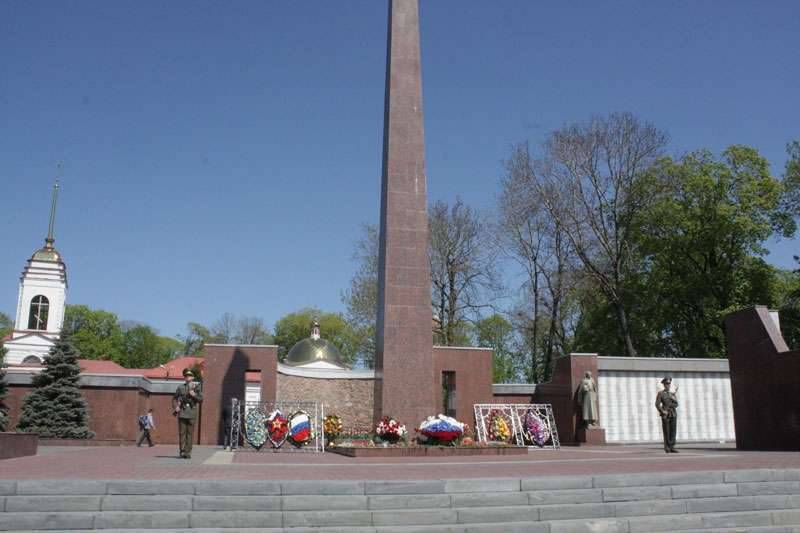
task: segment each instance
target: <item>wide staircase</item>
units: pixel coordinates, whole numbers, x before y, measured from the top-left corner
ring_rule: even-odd
[[[301,532],[307,531],[366,532],[539,532],[547,533],[602,532],[707,531],[800,532],[800,470],[740,470],[626,475],[607,475],[510,479],[479,479],[404,481],[228,481],[66,480],[0,481],[0,530],[17,531],[57,530],[62,532],[94,529],[110,531]]]

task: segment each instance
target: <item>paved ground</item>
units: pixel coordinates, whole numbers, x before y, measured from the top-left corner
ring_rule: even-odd
[[[617,473],[631,473],[768,468],[773,469],[800,468],[800,452],[739,452],[730,444],[684,446],[679,454],[666,454],[657,446],[622,446],[563,448],[559,450],[531,450],[527,456],[480,456],[441,458],[350,458],[331,453],[226,452],[214,447],[196,446],[191,461],[176,458],[176,446],[157,446],[152,448],[120,447],[40,447],[37,456],[0,461],[0,479],[267,479],[280,480],[303,479],[360,479],[367,480],[523,477]]]

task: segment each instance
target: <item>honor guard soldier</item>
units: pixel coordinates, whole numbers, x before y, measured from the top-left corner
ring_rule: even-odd
[[[663,390],[658,392],[655,403],[655,406],[661,417],[665,453],[679,453],[675,450],[677,422],[677,412],[678,402],[675,393],[670,390],[672,379],[668,376],[662,379]]]
[[[180,457],[188,459],[191,458],[193,431],[194,423],[197,413],[197,406],[202,400],[202,394],[199,383],[194,382],[194,376],[190,369],[186,368],[183,371],[184,383],[177,388],[173,398],[173,414],[177,416],[179,441]]]

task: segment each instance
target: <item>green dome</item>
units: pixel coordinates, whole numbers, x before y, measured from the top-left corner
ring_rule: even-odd
[[[300,341],[293,346],[288,353],[285,362],[290,365],[295,366],[299,366],[317,362],[325,362],[333,364],[337,366],[343,367],[342,357],[339,351],[333,344],[326,340],[321,338],[307,338]]]

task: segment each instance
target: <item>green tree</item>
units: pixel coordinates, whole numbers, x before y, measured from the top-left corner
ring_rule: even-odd
[[[754,149],[746,146],[731,146],[718,160],[706,150],[692,153],[676,161],[664,160],[658,171],[668,190],[642,219],[643,240],[649,271],[642,296],[649,303],[658,322],[654,326],[676,356],[709,357],[724,357],[725,349],[722,321],[725,315],[737,309],[757,304],[772,305],[777,304],[776,271],[759,257],[765,254],[764,241],[777,234],[789,238],[795,233],[795,223],[782,206],[783,185],[769,174],[769,163]]]
[[[201,354],[206,343],[215,343],[216,339],[209,329],[205,326],[196,322],[189,322],[187,325],[187,332],[184,336],[178,335],[178,339],[182,342],[182,346],[181,353],[187,355],[192,355]]]
[[[3,345],[2,341],[2,337],[0,337],[0,432],[4,431],[7,429],[9,421],[8,407],[5,403],[5,399],[8,393],[8,386],[4,364],[4,360],[7,350]]]
[[[167,337],[161,337],[150,327],[146,325],[137,325],[126,330],[123,336],[123,349],[121,355],[114,361],[127,368],[153,368],[170,360],[180,351],[183,345],[180,341]]]
[[[352,258],[358,264],[357,269],[350,282],[350,287],[341,294],[341,300],[346,305],[347,313],[347,319],[360,342],[357,352],[357,358],[364,367],[370,368],[374,366],[378,280],[378,230],[377,226],[369,224],[362,225],[363,235],[357,242]]]
[[[79,375],[78,354],[70,343],[61,336],[44,359],[44,369],[32,378],[33,391],[25,397],[17,430],[21,432],[31,432],[45,438],[91,439],[95,434],[89,429],[89,417],[87,405],[80,392],[79,385]]]
[[[13,328],[13,322],[11,318],[7,314],[0,312],[0,341],[12,332]]]
[[[275,323],[273,342],[279,346],[278,354],[280,361],[284,360],[289,350],[299,341],[310,336],[311,328],[314,319],[318,320],[322,337],[333,344],[340,352],[345,364],[351,365],[355,359],[361,340],[342,314],[325,312],[315,308],[305,308],[286,315]]]
[[[789,157],[786,163],[784,176],[782,181],[783,189],[783,207],[787,213],[795,217],[800,216],[800,141],[793,141],[787,145],[787,153]]]
[[[796,350],[800,350],[800,268],[793,271],[784,270],[779,273],[779,301],[778,308],[780,316],[782,334],[790,349]],[[800,257],[794,256],[799,268],[800,266]]]
[[[62,334],[67,337],[84,359],[98,359],[120,361],[124,359],[124,334],[116,315],[110,312],[102,310],[93,310],[84,305],[66,305],[65,317]]]
[[[507,383],[519,381],[521,363],[519,351],[514,349],[515,340],[514,335],[515,329],[513,324],[497,313],[479,320],[475,323],[475,330],[478,346],[493,349],[493,383]]]

